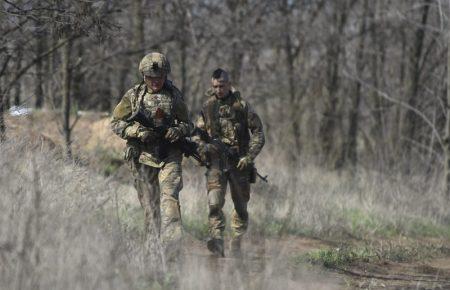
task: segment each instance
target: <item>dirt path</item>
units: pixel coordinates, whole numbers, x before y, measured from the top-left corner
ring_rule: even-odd
[[[313,267],[309,265],[295,266],[292,262],[292,257],[302,252],[306,252],[325,245],[320,241],[306,238],[290,237],[282,240],[270,239],[247,239],[243,245],[243,258],[219,258],[212,256],[206,248],[205,243],[189,236],[186,239],[186,264],[191,266],[192,276],[197,278],[182,279],[182,288],[191,289],[198,287],[197,280],[202,279],[203,289],[342,289],[345,284],[339,274],[323,270],[319,267]]]
[[[320,240],[303,237],[290,236],[280,239],[268,238],[262,239],[248,238],[243,245],[243,257],[238,259],[229,257],[219,258],[212,256],[205,247],[205,243],[188,235],[187,241],[186,263],[192,266],[194,276],[190,279],[184,279],[182,285],[188,289],[196,288],[198,279],[202,279],[202,289],[450,289],[450,257],[440,258],[418,263],[398,263],[386,262],[378,264],[368,264],[360,263],[347,267],[333,270],[318,266],[314,266],[307,263],[301,264],[293,263],[293,256],[332,246]]]

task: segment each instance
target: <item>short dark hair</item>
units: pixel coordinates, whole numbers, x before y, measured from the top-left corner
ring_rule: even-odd
[[[212,77],[214,79],[222,79],[227,82],[229,81],[229,79],[228,72],[227,72],[221,68],[218,68],[213,72]]]

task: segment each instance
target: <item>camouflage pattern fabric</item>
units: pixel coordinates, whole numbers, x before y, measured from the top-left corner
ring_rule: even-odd
[[[239,92],[233,89],[223,100],[216,98],[211,88],[206,94],[208,98],[204,104],[201,114],[196,123],[197,127],[206,131],[210,137],[219,139],[231,149],[238,152],[238,158],[250,156],[252,160],[260,153],[265,141],[262,123],[259,117],[252,109],[248,103],[242,99]],[[246,232],[248,225],[248,217],[247,206],[250,196],[250,184],[249,180],[251,168],[240,169],[236,168],[237,159],[232,160],[217,152],[208,152],[211,165],[206,174],[207,178],[207,184],[209,211],[209,233],[211,238],[222,239],[225,226],[225,216],[222,210],[225,200],[226,186],[230,183],[230,193],[235,207],[231,215],[232,238],[239,239]],[[196,137],[196,141],[201,145],[204,145],[204,141]]]
[[[144,143],[138,137],[140,130],[145,129],[142,125],[136,122],[128,122],[127,120],[139,107],[147,111],[154,119],[156,114],[163,114],[165,118],[185,136],[189,135],[192,127],[188,117],[188,110],[178,89],[172,85],[170,81],[166,81],[163,88],[155,94],[143,84],[138,85],[128,91],[114,110],[111,125],[113,132],[127,141],[127,146],[125,157],[133,173],[135,180],[135,185],[141,205],[144,209],[146,230],[148,234],[160,236],[163,244],[168,249],[170,244],[177,243],[181,240],[182,233],[179,202],[179,193],[182,188],[181,162],[182,158],[181,152],[177,148],[168,146],[166,156],[162,157],[158,154],[158,149],[162,139],[151,140]]]
[[[208,215],[209,223],[209,233],[211,238],[219,239],[223,239],[223,234],[225,227],[225,216],[222,210],[225,202],[225,196],[228,182],[230,185],[230,189],[232,200],[234,204],[234,208],[231,217],[232,238],[238,238],[246,232],[248,225],[248,217],[247,206],[250,196],[249,170],[239,170],[232,166],[226,173],[221,167],[219,159],[213,159],[212,165],[207,172],[207,186],[209,211]]]
[[[148,234],[160,236],[163,244],[167,244],[181,240],[182,235],[182,231],[179,200],[179,193],[183,186],[181,170],[181,156],[177,155],[172,155],[167,158],[163,168],[157,168],[145,165],[134,160],[130,160],[129,162],[135,181],[135,186],[138,193],[138,197],[145,214],[145,229]]]

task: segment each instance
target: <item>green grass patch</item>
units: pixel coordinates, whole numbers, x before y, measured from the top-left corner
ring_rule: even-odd
[[[393,221],[383,217],[379,214],[364,211],[357,208],[344,208],[343,210],[335,214],[335,218],[342,226],[343,230],[347,230],[354,238],[364,239],[371,237],[392,238],[397,236],[420,237],[446,238],[450,238],[450,227],[437,224],[430,219],[413,217],[413,218],[402,217],[402,219]]]
[[[398,229],[395,225],[379,216],[372,213],[365,212],[360,209],[352,208],[342,210],[340,218],[339,218],[348,229],[352,236],[359,238],[364,238],[367,236],[376,236],[388,238],[401,234]]]
[[[307,263],[323,266],[329,268],[338,268],[360,262],[365,263],[369,263],[386,261],[397,262],[407,262],[420,261],[450,254],[450,250],[442,245],[428,243],[428,244],[410,241],[401,243],[394,241],[384,241],[375,243],[367,243],[363,245],[356,245],[344,244],[338,247],[316,250],[303,254],[292,257],[292,262],[297,265]]]
[[[367,248],[355,248],[348,246],[343,246],[341,247],[333,248],[316,250],[305,254],[294,257],[294,263],[297,264],[308,262],[314,264],[318,264],[328,268],[335,268],[340,267],[351,264],[357,261],[363,261],[368,262],[376,256],[376,255],[371,249]]]
[[[437,224],[425,218],[419,219],[415,218],[408,222],[406,229],[407,234],[413,237],[436,237],[450,239],[450,227],[442,225]]]

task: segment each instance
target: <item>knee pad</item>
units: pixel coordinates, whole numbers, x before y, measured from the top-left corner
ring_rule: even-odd
[[[217,204],[210,204],[209,207],[209,214],[212,215],[216,215],[220,214],[222,207],[221,205]]]

